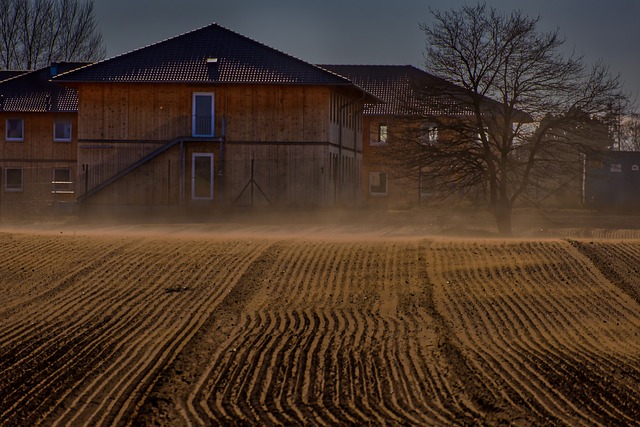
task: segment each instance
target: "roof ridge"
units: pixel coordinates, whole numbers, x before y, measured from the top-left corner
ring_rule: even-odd
[[[35,72],[40,71],[40,69],[36,70],[16,70],[17,74],[1,81],[0,80],[0,85],[7,83],[18,78],[27,76]],[[12,70],[5,70],[8,71],[14,71]]]
[[[213,23],[209,25],[211,26],[215,25],[236,35],[267,48],[277,52],[288,57],[314,67],[323,71],[337,76],[350,82],[350,80],[331,72],[330,70],[326,70],[310,62],[304,60],[296,56],[283,51],[277,48],[275,48],[257,40],[217,23]]]
[[[167,42],[173,39],[181,37],[191,33],[196,32],[217,24],[215,22],[210,24],[175,35],[146,45],[123,52],[93,63],[90,63],[82,67],[70,70],[52,77],[52,79],[57,79],[58,77],[66,75],[71,73],[77,71],[113,60],[127,55],[147,48]]]
[[[374,64],[352,63],[336,63],[330,64],[326,63],[324,64],[320,64],[318,65],[335,66],[347,66],[370,67],[410,67],[417,68],[417,67],[411,64]]]
[[[214,30],[220,30],[233,37],[252,45],[257,49],[266,49],[274,54],[288,61],[292,61],[306,67],[310,67],[328,76],[339,79],[345,84],[353,84],[348,78],[339,75],[293,55],[276,48],[270,46],[215,22],[189,31],[187,31],[173,36],[108,58],[85,66],[56,75],[53,79],[62,81],[69,77],[70,74],[78,72],[114,61],[119,60],[129,55],[134,55],[139,52],[165,44],[183,37],[196,34],[207,29]]]

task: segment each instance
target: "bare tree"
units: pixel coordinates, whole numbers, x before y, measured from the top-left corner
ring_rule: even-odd
[[[621,150],[636,151],[640,151],[640,115],[637,113],[632,113],[620,118],[620,143],[619,145]]]
[[[510,234],[512,212],[515,202],[525,194],[537,171],[544,171],[546,176],[570,166],[581,164],[580,156],[574,155],[576,150],[589,149],[593,129],[599,129],[597,118],[606,114],[608,105],[621,104],[624,99],[618,77],[612,76],[602,62],[588,68],[580,56],[572,55],[566,57],[560,52],[564,42],[557,31],[545,33],[537,31],[539,19],[526,17],[519,10],[506,15],[484,5],[477,5],[444,12],[431,10],[433,24],[421,26],[426,36],[426,70],[443,80],[443,84],[432,84],[415,88],[412,110],[421,123],[429,123],[438,129],[439,143],[433,143],[422,133],[426,128],[417,124],[405,126],[407,133],[390,153],[406,170],[413,173],[427,171],[442,192],[471,192],[485,199],[494,216],[500,234]]]
[[[22,68],[17,66],[18,62],[18,48],[19,30],[21,22],[21,8],[16,0],[0,0],[0,47],[1,61],[0,66],[6,69]]]
[[[67,0],[0,0],[0,67],[7,69],[23,69],[30,70],[46,66],[53,62],[70,61],[95,61],[104,58],[106,52],[94,15],[93,1]]]

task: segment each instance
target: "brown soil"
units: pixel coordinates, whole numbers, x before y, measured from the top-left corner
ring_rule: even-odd
[[[0,238],[0,425],[523,425],[640,425],[640,234],[634,217],[599,217],[548,213],[519,217],[516,239],[493,238],[491,225],[472,215],[434,215],[420,218],[391,213],[382,222],[291,217],[282,224],[270,219],[145,226],[123,223],[106,226],[33,224],[30,229],[5,226]]]

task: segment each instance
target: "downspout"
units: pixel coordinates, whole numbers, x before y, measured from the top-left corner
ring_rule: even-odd
[[[354,112],[355,117],[356,121],[355,120],[356,125],[354,128],[354,182],[353,194],[354,196],[354,201],[359,201],[359,197],[358,192],[360,185],[360,174],[357,167],[357,140],[358,142],[357,133],[357,118],[360,113],[361,119],[361,127],[363,124],[363,119],[362,114],[365,108],[362,108]],[[363,165],[363,148],[362,146],[361,155],[361,162]],[[361,138],[362,142],[362,135]]]
[[[582,169],[582,206],[585,207],[587,206],[586,182],[586,171],[587,165],[586,154],[582,153],[582,164],[583,162]]]
[[[342,132],[343,128],[343,110],[348,107],[352,105],[363,101],[366,97],[366,93],[363,89],[362,95],[359,99],[351,101],[347,103],[340,106],[339,113],[339,144],[338,167],[338,179],[337,185],[340,189],[340,194],[342,194],[342,180],[343,176],[342,172],[343,166],[343,160],[342,156],[343,146]],[[355,116],[354,118],[354,143],[357,135],[356,129]],[[355,164],[355,159],[356,155],[355,151],[356,147],[354,145],[354,166]],[[334,191],[334,200],[335,198],[335,189]],[[355,182],[354,185],[355,188]]]
[[[220,164],[219,168],[218,173],[220,179],[220,183],[219,187],[221,188],[220,193],[221,191],[221,200],[224,201],[224,175],[225,161],[225,157],[226,125],[226,117],[223,116],[221,125],[222,127],[221,131],[220,148]]]
[[[225,176],[226,148],[226,137],[227,123],[225,114],[229,112],[228,105],[229,96],[225,94],[224,98],[224,110],[222,114],[221,121],[220,155],[219,166],[218,174],[220,182],[218,186],[220,189],[220,195],[219,200],[221,205],[225,203],[225,196],[226,192],[224,174]]]

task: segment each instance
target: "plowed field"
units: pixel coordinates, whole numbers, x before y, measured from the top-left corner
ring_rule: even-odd
[[[371,233],[326,233],[326,229],[284,234],[262,229],[233,232],[222,227],[203,227],[171,232],[128,227],[91,231],[4,231],[0,237],[0,425],[379,425],[546,425],[589,426],[640,425],[640,240],[568,235],[512,239],[433,237],[397,226]]]

